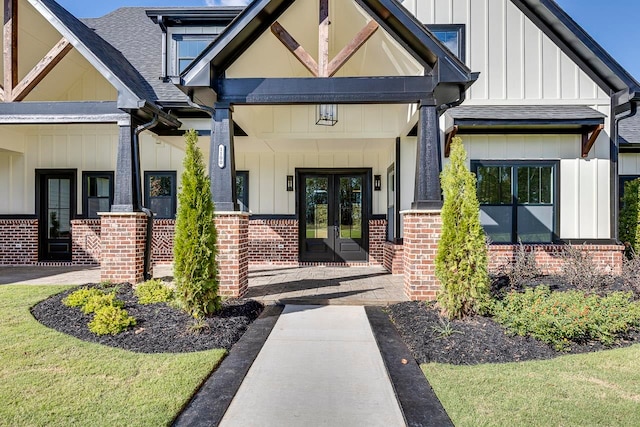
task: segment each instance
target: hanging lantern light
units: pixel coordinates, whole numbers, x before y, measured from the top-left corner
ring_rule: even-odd
[[[334,126],[338,121],[338,104],[318,104],[316,110],[316,125],[329,126]]]

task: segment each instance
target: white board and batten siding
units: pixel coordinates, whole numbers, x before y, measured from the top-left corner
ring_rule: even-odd
[[[11,151],[0,148],[0,214],[30,215],[35,213],[35,170],[40,169],[77,169],[76,183],[77,207],[78,214],[82,214],[82,171],[115,171],[118,140],[118,128],[114,125],[58,125],[51,126],[5,127],[0,138],[0,147],[6,145],[2,142],[9,137],[17,150]],[[141,161],[143,170],[177,170],[179,181],[182,168],[183,152],[162,142],[145,133],[141,139]]]
[[[609,116],[610,101],[607,95],[565,54],[509,0],[406,0],[402,3],[424,24],[465,24],[465,38],[466,64],[475,72],[480,72],[480,78],[470,89],[464,105],[587,105]],[[606,118],[605,127],[588,157],[581,158],[581,142],[580,135],[461,135],[470,160],[558,160],[560,164],[559,190],[560,237],[566,239],[610,239],[610,202],[609,119]],[[412,179],[415,168],[415,138],[404,138],[402,152],[402,209],[410,208],[414,184]]]

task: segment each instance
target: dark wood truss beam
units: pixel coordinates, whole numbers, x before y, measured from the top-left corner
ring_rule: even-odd
[[[584,158],[588,157],[589,153],[590,152],[598,137],[604,128],[604,125],[601,124],[596,126],[592,130],[591,135],[585,132],[582,138],[582,157]]]
[[[294,56],[306,68],[310,71],[313,76],[318,77],[319,74],[317,62],[311,56],[293,37],[293,36],[276,21],[275,23],[271,25],[271,31],[280,41]]]
[[[334,76],[345,64],[373,35],[379,28],[377,22],[372,20],[357,34],[351,42],[344,47],[328,65],[328,77]]]
[[[5,100],[11,99],[14,87],[18,84],[18,0],[4,0],[4,7],[3,43],[4,73],[4,83],[3,87]]]
[[[62,38],[26,76],[14,89],[12,94],[11,101],[21,101],[26,97],[73,48],[71,44],[66,38]]]

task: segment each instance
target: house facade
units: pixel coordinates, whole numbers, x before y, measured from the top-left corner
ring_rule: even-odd
[[[636,111],[639,84],[551,0],[256,0],[246,8],[122,8],[100,18],[78,20],[52,0],[4,0],[3,96],[0,109],[0,265],[101,265],[103,279],[138,282],[158,263],[170,263],[186,129],[197,129],[212,181],[219,237],[221,289],[237,296],[246,290],[248,265],[381,265],[404,278],[406,295],[414,299],[434,298],[438,285],[432,271],[440,224],[441,195],[438,178],[452,138],[462,136],[472,170],[477,174],[482,223],[492,242],[489,261],[494,271],[510,260],[519,241],[531,247],[544,270],[560,269],[560,252],[567,243],[584,245],[603,269],[619,270],[623,251],[617,239],[618,197],[622,181],[640,174]]]

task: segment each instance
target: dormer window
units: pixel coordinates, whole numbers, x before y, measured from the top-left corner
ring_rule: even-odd
[[[426,25],[430,32],[441,42],[455,55],[463,62],[465,62],[465,50],[464,46],[465,40],[465,26],[462,24],[431,24],[433,25]]]
[[[165,81],[169,81],[170,77],[175,77],[180,75],[207,47],[244,8],[240,7],[204,7],[200,8],[155,8],[146,11],[147,16],[162,29],[162,67],[160,71],[160,78]]]
[[[175,42],[175,57],[176,75],[181,74],[206,47],[212,42],[216,35],[189,35],[174,35],[173,38]]]

